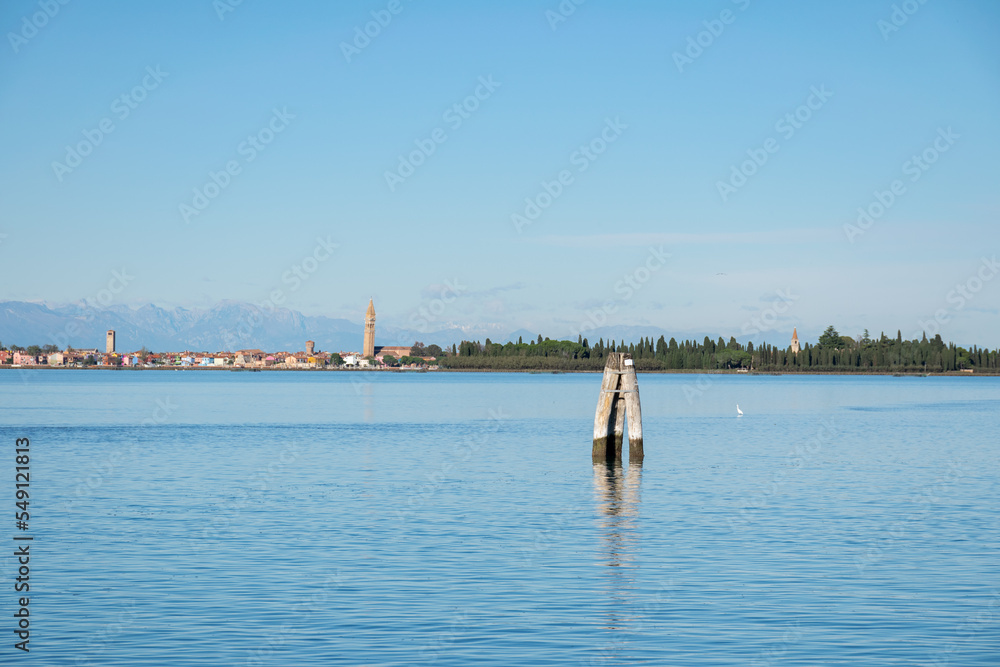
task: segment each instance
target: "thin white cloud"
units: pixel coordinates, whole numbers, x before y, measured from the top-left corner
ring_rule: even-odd
[[[594,247],[625,246],[644,247],[652,245],[674,245],[729,244],[740,245],[821,243],[837,239],[839,230],[828,228],[816,228],[751,232],[732,232],[686,233],[673,232],[659,233],[633,233],[578,235],[547,235],[533,238],[529,241],[540,244],[567,247]]]

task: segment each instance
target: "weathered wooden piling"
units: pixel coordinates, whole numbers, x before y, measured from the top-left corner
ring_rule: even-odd
[[[634,463],[641,463],[644,456],[643,451],[641,413],[638,385],[632,358],[629,353],[611,353],[608,357],[604,371],[600,395],[595,416],[592,457],[594,462],[606,461],[611,462],[622,462],[622,448],[627,413],[629,452],[629,462]]]

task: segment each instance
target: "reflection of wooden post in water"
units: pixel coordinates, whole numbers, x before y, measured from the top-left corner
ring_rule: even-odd
[[[634,463],[641,463],[644,457],[640,401],[636,375],[631,355],[627,353],[610,353],[604,371],[601,390],[595,417],[592,457],[594,462],[607,461],[611,462],[622,461],[622,447],[627,412],[629,451],[629,462]]]
[[[636,612],[636,564],[641,532],[638,527],[642,465],[629,465],[627,471],[619,464],[607,462],[595,462],[593,466],[594,478],[594,496],[598,513],[598,524],[603,542],[603,548],[598,550],[598,561],[609,568],[604,571],[608,579],[604,587],[607,597],[605,630],[641,629],[645,621],[643,612]]]

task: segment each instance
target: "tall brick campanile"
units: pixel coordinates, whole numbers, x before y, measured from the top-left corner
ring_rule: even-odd
[[[370,302],[366,313],[363,352],[363,357],[373,357],[375,353],[374,348],[374,330],[376,317],[372,299]]]

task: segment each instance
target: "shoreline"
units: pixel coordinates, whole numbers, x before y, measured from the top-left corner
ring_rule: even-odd
[[[381,369],[349,368],[281,368],[267,367],[255,368],[237,367],[168,366],[151,368],[145,367],[115,367],[101,366],[79,367],[63,367],[42,365],[28,366],[0,365],[0,371],[27,370],[58,371],[122,371],[126,372],[147,371],[270,372],[335,372],[358,373],[509,373],[548,375],[573,374],[603,374],[603,370],[550,370],[528,369],[438,369],[434,370],[391,368]],[[899,371],[814,371],[754,372],[743,373],[732,370],[667,369],[636,371],[640,374],[720,375],[743,376],[826,376],[830,375],[851,376],[932,377],[1000,377],[1000,372],[975,372],[971,373],[959,371],[941,372]]]

